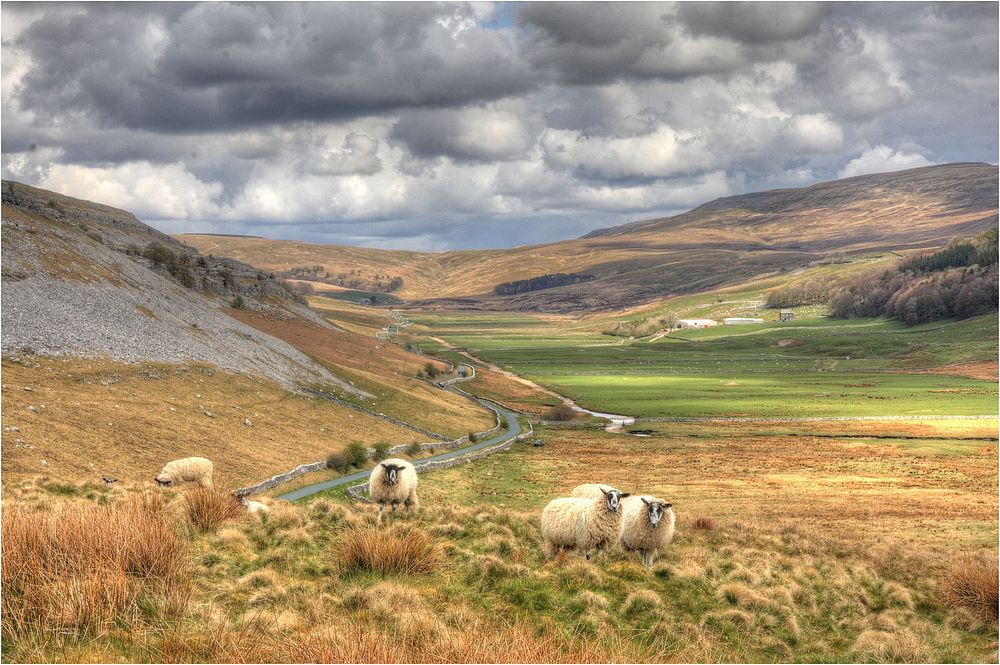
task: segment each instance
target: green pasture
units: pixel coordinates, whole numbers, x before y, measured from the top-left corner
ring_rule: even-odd
[[[442,321],[424,313],[420,321],[428,331],[487,360],[569,396],[587,408],[639,416],[826,416],[988,414],[997,413],[997,383],[951,376],[907,373],[954,363],[997,358],[997,315],[961,321],[945,321],[911,327],[883,319],[841,320],[806,318],[786,323],[771,322],[745,326],[722,326],[698,331],[678,331],[658,339],[626,340],[568,325],[549,324],[538,318],[522,329],[514,325],[476,329],[476,314]]]

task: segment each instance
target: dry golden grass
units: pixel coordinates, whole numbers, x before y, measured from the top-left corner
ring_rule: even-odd
[[[2,625],[5,638],[23,637],[35,631],[64,631],[70,634],[101,632],[117,621],[141,622],[142,605],[169,604],[175,612],[182,610],[189,591],[186,545],[172,523],[159,495],[139,495],[110,506],[65,506],[47,513],[15,507],[5,507],[2,516],[3,565]]]
[[[967,432],[956,432],[957,439],[916,440],[768,434],[767,425],[739,428],[723,423],[665,424],[654,437],[640,438],[589,430],[552,428],[537,431],[547,444],[542,448],[518,447],[491,458],[489,470],[476,475],[457,468],[437,471],[432,482],[421,482],[421,495],[428,503],[454,501],[470,505],[493,503],[524,510],[540,510],[551,497],[565,495],[579,483],[601,481],[629,491],[653,494],[673,503],[680,525],[705,515],[721,523],[742,519],[772,524],[788,521],[869,542],[884,537],[897,537],[941,549],[994,547],[997,539],[997,441],[965,438]],[[880,434],[888,437],[890,424],[881,424]],[[906,430],[908,423],[891,423]],[[976,420],[967,426],[981,428]],[[798,423],[797,429],[813,425]]]
[[[439,544],[423,531],[412,527],[395,524],[388,528],[371,528],[354,530],[348,533],[341,542],[339,563],[342,571],[346,572],[361,571],[371,571],[386,575],[391,574],[413,575],[433,572],[441,563],[443,552]]]
[[[437,625],[435,630],[410,635],[410,640],[400,641],[398,633],[386,633],[361,624],[355,623],[311,636],[300,643],[290,645],[287,652],[290,662],[413,663],[574,663],[657,662],[655,654],[623,639],[590,640],[570,639],[549,631],[541,631],[524,624],[508,624],[478,620],[456,628]]]
[[[199,531],[206,532],[214,531],[224,522],[246,516],[246,510],[231,493],[200,487],[184,491],[183,498],[185,504],[187,517],[192,527]]]
[[[966,556],[957,561],[947,572],[941,584],[941,591],[948,605],[954,608],[961,608],[971,611],[979,620],[997,626],[1000,601],[1000,571],[995,553],[992,555]]]
[[[123,483],[149,483],[166,461],[189,456],[204,456],[214,461],[216,486],[228,489],[252,484],[300,464],[322,460],[326,454],[356,440],[370,446],[379,440],[400,443],[423,441],[428,437],[329,402],[292,394],[270,382],[221,372],[204,366],[130,365],[103,360],[32,358],[25,364],[3,360],[3,424],[21,431],[5,433],[2,466],[5,481],[40,474],[59,480],[91,480],[99,482],[102,475],[116,477]],[[251,419],[252,427],[245,426],[244,419]],[[25,445],[15,445],[20,438]]]

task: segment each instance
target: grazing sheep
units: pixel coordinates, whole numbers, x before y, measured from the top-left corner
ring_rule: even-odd
[[[410,462],[396,458],[392,458],[383,461],[374,468],[369,479],[369,491],[372,501],[379,504],[378,522],[381,522],[386,505],[391,505],[394,515],[399,504],[403,504],[408,511],[419,509],[419,501],[416,493],[418,482],[416,470]]]
[[[656,554],[670,544],[674,535],[676,517],[671,504],[649,495],[645,496],[633,496],[622,502],[622,525],[620,541],[625,552],[638,551],[646,568],[651,568]]]
[[[570,495],[572,497],[585,498],[600,498],[602,490],[606,490],[617,489],[608,484],[586,483],[577,486],[572,491]]]
[[[213,488],[213,483],[212,479],[214,467],[210,460],[200,457],[190,457],[172,461],[166,464],[155,478],[158,485],[165,487],[171,487],[194,481],[205,488]]]
[[[621,518],[620,503],[622,498],[630,495],[613,488],[609,490],[599,488],[600,496],[595,498],[573,497],[553,499],[542,512],[541,527],[548,557],[555,556],[560,550],[576,548],[589,560],[593,550],[600,552],[618,540],[621,527]]]

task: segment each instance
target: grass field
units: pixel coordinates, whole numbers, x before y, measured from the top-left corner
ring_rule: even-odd
[[[177,366],[147,363],[135,365],[99,360],[33,358],[18,362],[3,359],[3,424],[5,428],[2,467],[5,482],[40,474],[59,482],[87,479],[98,482],[104,474],[128,483],[149,483],[165,462],[187,456],[205,456],[214,461],[216,484],[227,489],[253,484],[301,464],[315,462],[355,441],[369,446],[381,440],[394,443],[423,442],[428,437],[336,404],[295,394],[268,382],[195,365]]]
[[[275,504],[264,518],[230,517],[204,527],[163,531],[163,520],[192,524],[179,496],[161,510],[149,499],[137,518],[133,513],[135,551],[169,552],[171,567],[140,579],[112,570],[104,575],[129,592],[123,597],[70,596],[103,563],[102,546],[125,536],[95,539],[120,522],[132,489],[34,481],[5,487],[4,658],[20,661],[385,662],[993,662],[997,656],[996,600],[997,421],[888,423],[822,423],[814,430],[799,423],[655,425],[654,437],[638,438],[586,430],[541,430],[545,447],[517,446],[484,462],[421,475],[422,511],[375,529],[372,507],[342,505],[321,496],[296,505]],[[572,555],[546,560],[542,553],[538,516],[547,499],[594,479],[672,500],[678,515],[677,536],[650,571],[619,549],[589,564]],[[92,558],[50,571],[37,570],[38,584],[23,586],[41,559],[31,557],[46,519],[66,519],[59,506],[69,506],[81,526],[48,548],[86,547]],[[58,616],[59,633],[48,632]]]
[[[784,324],[774,322],[750,326],[720,326],[703,330],[680,331],[655,339],[612,338],[588,328],[586,320],[573,324],[536,318],[467,315],[436,318],[425,312],[412,317],[421,327],[414,332],[426,331],[495,364],[574,399],[586,408],[637,416],[821,416],[991,414],[997,411],[997,381],[927,371],[966,362],[996,363],[997,319],[995,315],[955,322],[943,322],[912,327],[886,320],[839,321],[823,318],[802,319]]]

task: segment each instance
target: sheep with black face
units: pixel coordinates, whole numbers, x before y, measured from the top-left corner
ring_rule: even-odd
[[[676,519],[671,503],[647,495],[630,497],[622,503],[623,518],[620,539],[623,549],[627,552],[636,551],[640,553],[643,564],[649,569],[653,564],[656,554],[666,548],[673,539]]]
[[[387,504],[391,506],[394,515],[400,503],[409,511],[419,509],[419,500],[417,496],[417,488],[418,480],[416,470],[410,462],[396,458],[391,458],[383,461],[374,468],[369,479],[369,492],[372,502],[379,504],[379,510],[378,519],[380,523]]]
[[[593,498],[579,497],[565,497],[552,500],[542,512],[541,527],[548,555],[553,556],[563,549],[577,549],[589,560],[594,552],[600,553],[618,541],[622,523],[621,500],[630,495],[613,488],[598,487],[599,494]]]

